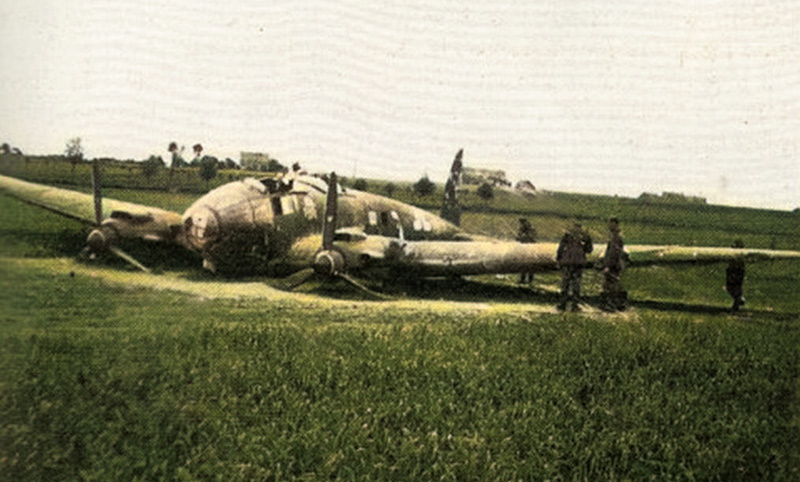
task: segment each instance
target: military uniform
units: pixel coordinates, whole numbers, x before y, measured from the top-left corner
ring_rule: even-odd
[[[601,262],[604,278],[601,295],[601,308],[607,311],[621,311],[626,309],[627,301],[627,293],[622,285],[620,278],[622,272],[625,268],[627,260],[627,254],[624,249],[624,243],[620,235],[618,224],[613,221],[610,225],[610,230],[611,236],[608,242],[604,256]]]
[[[536,230],[531,225],[529,221],[525,218],[519,218],[519,228],[516,240],[520,243],[534,243],[536,240]],[[533,279],[533,271],[525,271],[520,274],[520,283],[527,284],[531,283]]]
[[[580,300],[583,269],[586,263],[586,254],[591,253],[593,246],[591,238],[586,232],[582,230],[580,225],[576,224],[571,230],[566,232],[559,243],[556,259],[562,274],[562,284],[560,302],[558,306],[560,310],[566,309],[567,303],[572,300],[572,310],[577,311]]]
[[[745,275],[745,267],[744,260],[740,258],[731,260],[726,269],[726,290],[733,299],[733,304],[731,308],[733,311],[737,311],[745,302],[743,295],[743,283]],[[737,248],[744,248],[743,241],[737,240],[732,247]]]

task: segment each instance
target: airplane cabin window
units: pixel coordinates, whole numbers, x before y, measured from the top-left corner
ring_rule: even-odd
[[[273,197],[272,199],[271,197],[271,202],[274,215],[275,216],[279,216],[283,214],[283,211],[280,197]]]
[[[296,212],[296,200],[294,196],[286,195],[288,196],[283,196],[279,198],[281,200],[282,210],[284,215],[290,214]]]

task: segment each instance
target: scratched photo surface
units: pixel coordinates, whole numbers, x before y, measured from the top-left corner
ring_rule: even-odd
[[[321,2],[71,0],[0,3],[0,222],[1,472],[7,480],[796,480],[800,474],[800,353],[800,5],[785,0],[556,2],[552,1]]]

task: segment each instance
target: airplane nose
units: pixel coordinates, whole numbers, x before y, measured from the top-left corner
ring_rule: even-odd
[[[219,222],[217,214],[210,208],[204,206],[193,210],[187,213],[184,218],[184,231],[189,242],[196,248],[201,250],[210,242],[216,239],[219,234]]]

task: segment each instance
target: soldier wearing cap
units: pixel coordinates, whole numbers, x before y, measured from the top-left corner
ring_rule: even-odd
[[[600,261],[600,268],[603,272],[604,278],[601,295],[601,308],[606,311],[621,311],[626,309],[627,301],[627,293],[623,287],[620,278],[622,272],[625,268],[628,260],[628,256],[624,249],[624,243],[621,237],[620,232],[619,220],[615,217],[609,219],[609,231],[610,235],[603,258]]]
[[[520,243],[536,243],[536,231],[530,223],[527,218],[521,217],[519,219],[519,226],[516,240]],[[528,284],[532,282],[533,278],[533,271],[523,271],[520,275],[519,283],[524,284]]]
[[[568,302],[572,301],[572,311],[579,311],[583,267],[586,263],[586,255],[594,249],[591,238],[587,232],[583,230],[581,224],[576,222],[570,229],[565,232],[559,244],[556,259],[559,268],[562,272],[562,285],[560,302],[557,306],[559,310],[565,310]]]
[[[740,258],[736,258],[729,261],[728,267],[726,269],[726,290],[733,299],[733,303],[731,309],[733,311],[738,311],[741,306],[745,304],[745,300],[743,296],[743,283],[745,275],[745,270],[744,259]],[[732,248],[744,248],[744,244],[741,239],[737,239],[733,244]]]

